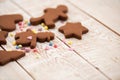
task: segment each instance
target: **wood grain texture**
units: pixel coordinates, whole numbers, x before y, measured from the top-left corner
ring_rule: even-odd
[[[55,39],[56,40],[52,41],[58,45],[58,48],[52,48],[51,50],[47,51],[44,50],[45,46],[48,46],[49,44],[48,42],[44,43],[37,43],[37,47],[39,50],[39,52],[37,53],[33,53],[32,51],[28,53],[26,53],[26,56],[22,58],[17,61],[23,68],[25,68],[33,78],[33,79],[38,80],[64,80],[68,79],[73,80],[89,80],[87,79],[94,80],[108,80],[107,78],[92,66],[89,64],[83,59],[75,53],[73,52],[75,51],[69,51],[67,46],[62,43],[59,39],[55,38]],[[7,50],[11,50],[9,49],[16,50],[15,47],[15,46],[12,45],[13,40],[14,42],[14,37],[10,37],[10,33],[7,39],[7,45],[1,45]],[[19,12],[24,15],[26,18],[24,19],[26,19],[28,15],[26,17],[25,14],[25,13],[21,11],[20,9],[10,2],[8,2],[10,6],[14,8],[17,14],[17,10],[20,10]],[[18,26],[16,31],[10,32],[11,33],[16,34],[14,33],[19,32]],[[38,29],[37,26],[35,27],[32,28],[34,29]],[[25,31],[28,27],[27,27],[23,30]],[[6,6],[5,3],[4,6]],[[9,11],[8,11],[9,13],[11,12]],[[5,14],[4,11],[3,14]],[[39,25],[38,27],[40,27]],[[4,8],[5,10],[5,7]]]
[[[0,80],[33,80],[20,66],[15,62],[17,61],[12,61],[14,62],[11,62],[7,64],[4,66],[0,66]],[[0,50],[3,50],[1,47]]]
[[[108,79],[106,78],[101,74],[94,68],[85,61],[72,51],[70,51],[69,52],[68,47],[67,47],[61,42],[56,38],[54,38],[56,39],[52,42],[58,45],[58,48],[53,48],[47,51],[44,50],[45,46],[49,45],[48,44],[47,42],[45,43],[37,43],[37,47],[39,50],[39,54],[38,52],[37,56],[39,56],[39,58],[36,58],[35,53],[32,52],[27,54],[29,54],[29,56],[26,56],[25,59],[23,59],[19,60],[20,64],[24,66],[27,71],[28,69],[28,72],[34,76],[36,80],[42,79],[43,80],[67,80],[65,79],[74,80],[87,80],[89,79],[94,80],[98,79],[96,80],[104,80]]]
[[[69,39],[66,39],[66,44],[68,41],[72,41],[73,43],[72,45],[68,45],[70,46],[80,55],[84,57],[84,58],[95,66],[112,79],[115,80],[119,80],[120,78],[120,71],[119,73],[120,67],[120,57],[119,59],[120,53],[119,54],[120,46],[120,37],[115,34],[96,21],[74,7],[65,1],[61,0],[63,1],[55,0],[51,0],[53,1],[47,1],[42,5],[39,6],[40,1],[36,1],[27,3],[27,1],[17,1],[15,2],[21,6],[19,7],[21,7],[31,15],[35,17],[39,16],[43,14],[42,10],[48,7],[54,7],[58,5],[59,4],[64,4],[68,6],[69,10],[68,14],[69,18],[68,21],[71,22],[80,22],[90,30],[88,34],[83,35],[83,39],[82,40],[78,40],[73,38]],[[59,21],[59,22],[56,23],[56,25],[55,29],[49,31],[53,31],[62,41],[64,38],[63,34],[58,32],[58,28],[65,23]],[[35,5],[39,5],[38,6],[30,7],[31,4]],[[50,4],[52,3],[57,3],[55,4]]]
[[[89,14],[97,19],[103,23],[108,26],[115,31],[120,35],[120,16],[119,18],[120,12],[120,7],[119,3],[120,5],[120,0],[103,0],[105,1],[97,0],[91,0],[93,1],[89,0],[67,0],[69,1],[73,4]]]

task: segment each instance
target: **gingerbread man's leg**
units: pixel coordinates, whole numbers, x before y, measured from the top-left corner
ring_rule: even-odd
[[[49,33],[50,39],[53,40],[54,38],[54,33]]]
[[[59,31],[63,33],[64,26],[63,26],[59,28]]]
[[[32,25],[37,25],[43,22],[44,21],[43,16],[41,17],[36,18],[32,18],[31,17],[30,22]]]
[[[32,49],[36,47],[36,36],[32,36],[34,37],[31,42],[30,46]]]
[[[54,28],[55,26],[54,21],[50,19],[46,18],[44,18],[44,20],[45,24],[49,27],[47,28]]]
[[[68,18],[66,14],[62,12],[61,12],[59,16],[61,20],[67,20]]]
[[[47,42],[51,41],[50,40],[50,36],[48,34],[47,36]]]

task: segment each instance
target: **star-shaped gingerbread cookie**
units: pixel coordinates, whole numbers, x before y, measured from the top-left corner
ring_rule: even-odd
[[[82,38],[82,34],[84,34],[88,32],[88,29],[83,26],[81,26],[83,25],[79,22],[75,23],[65,23],[67,24],[59,28],[60,29],[58,30],[64,34],[66,38],[74,37],[78,39],[81,39]]]

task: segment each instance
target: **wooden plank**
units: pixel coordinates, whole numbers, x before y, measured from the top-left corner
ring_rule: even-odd
[[[91,0],[93,1],[89,0],[69,0],[70,2],[81,9],[97,19],[106,25],[110,28],[115,31],[120,35],[120,26],[119,28],[120,24],[120,16],[119,18],[120,11],[120,7],[119,3],[120,5],[120,0],[108,0],[110,1],[106,0],[103,1],[99,0]]]
[[[14,61],[12,62],[11,62],[3,66],[0,66],[0,80],[33,80],[20,66]],[[1,51],[3,49],[1,48],[0,48]]]
[[[37,49],[39,49],[39,53],[33,53],[32,51],[26,54],[26,56],[21,59],[20,58],[17,62],[23,67],[37,80],[57,80],[64,80],[68,79],[73,80],[89,80],[87,79],[94,80],[109,80],[104,76],[92,66],[86,62],[86,61],[81,58],[75,53],[73,51],[69,51],[67,46],[64,45],[59,39],[55,38],[55,39],[56,40],[52,41],[58,45],[58,48],[52,48],[51,50],[47,51],[44,50],[44,48],[49,44],[48,42],[44,43],[37,43]],[[6,49],[6,50],[11,49],[15,50],[15,46],[12,45],[13,40],[14,42],[14,37],[10,37],[10,34],[8,39],[7,37],[7,45],[2,46]],[[18,29],[13,32],[10,32],[14,34],[20,30],[17,28]],[[11,3],[9,2],[10,5],[14,7],[16,7]],[[36,27],[32,27],[35,29],[37,29],[37,25]],[[20,10],[18,7],[16,10]],[[28,28],[27,26],[25,29]],[[22,12],[21,14],[23,14]],[[37,57],[39,58],[36,58]]]
[[[28,72],[34,76],[36,80],[41,80],[39,79],[46,80],[64,80],[68,79],[73,80],[85,80],[83,79],[88,80],[86,79],[95,80],[102,80],[100,79],[104,80],[108,79],[105,77],[100,73],[93,67],[86,62],[86,61],[81,58],[76,54],[72,51],[69,51],[67,46],[66,46],[56,38],[54,38],[56,39],[52,42],[58,45],[58,48],[53,48],[47,51],[44,50],[44,48],[48,45],[50,45],[46,42],[47,43],[37,43],[37,47],[39,50],[39,55],[38,53],[39,58],[36,58],[35,53],[29,53],[29,56],[26,56],[25,59],[23,59],[19,60],[19,63],[25,67],[28,71]]]
[[[59,4],[63,4],[67,5],[69,9],[69,14],[68,12],[69,18],[68,22],[74,22],[79,21],[90,30],[88,34],[83,35],[83,39],[82,40],[78,40],[73,38],[69,39],[66,39],[66,42],[71,41],[74,43],[71,45],[70,46],[80,55],[84,57],[87,61],[91,63],[108,76],[112,79],[115,80],[119,80],[120,78],[120,71],[119,73],[120,67],[120,57],[119,59],[120,53],[119,54],[120,44],[120,37],[115,34],[96,21],[88,16],[71,5],[65,1],[54,0],[52,1],[46,1],[45,4],[38,7],[37,5],[42,2],[38,1],[32,1],[28,3],[25,3],[28,1],[16,1],[16,3],[20,5],[23,9],[33,16],[39,16],[43,14],[42,10],[48,7],[54,7]],[[57,22],[56,25],[55,29],[49,30],[55,32],[58,37],[62,40],[64,39],[64,38],[63,34],[60,34],[57,29],[62,25],[66,23]],[[30,6],[31,4],[35,5],[37,6],[35,6],[31,8]],[[51,4],[51,3],[55,3],[56,4]],[[74,14],[74,18],[73,16]]]

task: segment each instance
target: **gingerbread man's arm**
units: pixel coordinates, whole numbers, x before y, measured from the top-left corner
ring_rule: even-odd
[[[55,34],[51,32],[50,35],[51,40],[53,40],[55,35]]]
[[[44,16],[36,18],[32,18],[31,17],[30,22],[32,25],[37,25],[43,22],[44,20]]]
[[[3,37],[7,37],[8,36],[8,32],[4,31],[1,31],[1,33],[5,36]]]
[[[44,11],[45,13],[50,11],[54,9],[52,8],[46,8]]]
[[[8,36],[8,32],[4,31],[0,31],[0,44],[6,44],[6,40],[4,39]]]
[[[66,26],[63,26],[59,28],[59,31],[63,33],[63,31],[65,27]]]
[[[15,35],[15,39],[18,39],[20,37],[20,33],[18,33]]]
[[[18,21],[23,21],[23,16],[19,14],[15,14],[10,16],[14,18],[13,19],[15,22],[16,23],[20,22]]]
[[[54,39],[54,33],[50,32],[48,32],[47,35],[47,39],[48,43],[49,41]]]

